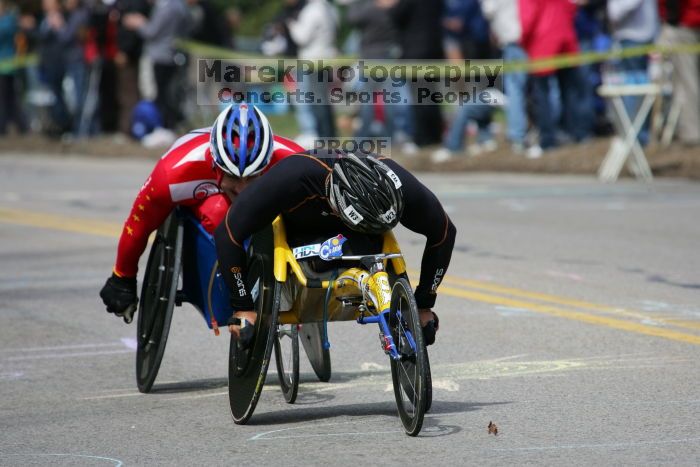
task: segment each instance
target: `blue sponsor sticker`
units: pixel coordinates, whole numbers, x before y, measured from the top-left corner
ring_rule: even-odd
[[[324,260],[328,261],[337,258],[342,257],[343,255],[342,247],[347,239],[341,234],[337,236],[329,239],[322,243],[319,252],[319,257]]]

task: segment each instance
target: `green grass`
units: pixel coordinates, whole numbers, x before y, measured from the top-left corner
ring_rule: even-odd
[[[274,133],[285,137],[292,138],[299,134],[299,130],[295,116],[293,112],[279,115],[267,115]]]

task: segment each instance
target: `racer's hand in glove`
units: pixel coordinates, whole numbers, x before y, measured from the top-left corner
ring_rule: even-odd
[[[100,296],[105,304],[107,312],[112,313],[119,317],[123,318],[128,325],[132,320],[138,303],[136,278],[132,278],[120,277],[113,273],[107,280],[100,292]]]
[[[227,322],[230,333],[238,339],[238,344],[241,349],[246,349],[250,347],[253,338],[255,327],[255,322],[257,318],[257,313],[253,311],[238,311]]]
[[[431,345],[435,342],[436,333],[439,328],[439,320],[437,314],[430,309],[420,309],[419,314],[421,325],[423,332],[424,339],[426,346]]]

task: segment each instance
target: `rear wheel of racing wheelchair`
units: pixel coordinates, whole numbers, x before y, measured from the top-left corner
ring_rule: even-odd
[[[174,307],[182,258],[183,224],[173,212],[166,220],[157,232],[150,252],[142,287],[137,322],[136,378],[139,391],[146,394],[150,391],[158,373],[165,349]]]
[[[287,403],[293,404],[297,398],[299,383],[299,333],[297,324],[289,324],[287,325],[279,325],[274,344],[274,348],[277,371],[280,384],[283,394]]]
[[[306,323],[300,326],[299,336],[311,365],[320,382],[328,382],[331,377],[331,363],[330,350],[323,347],[323,323]]]
[[[245,424],[253,414],[264,385],[270,358],[277,332],[277,320],[280,297],[280,287],[273,275],[273,253],[272,230],[270,226],[254,236],[248,255],[248,281],[246,285],[254,301],[254,308],[257,314],[254,337],[249,348],[241,349],[236,338],[231,337],[228,367],[228,378],[229,402],[233,419],[236,424]]]
[[[399,414],[407,434],[414,437],[420,432],[427,404],[428,370],[427,353],[420,323],[417,305],[410,285],[406,279],[400,278],[395,283],[392,290],[389,324],[394,342],[398,351],[401,356],[400,360],[391,359],[391,368],[394,391]]]

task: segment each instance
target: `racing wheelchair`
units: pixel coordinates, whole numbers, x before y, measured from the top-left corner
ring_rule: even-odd
[[[136,378],[138,389],[144,393],[150,392],[157,376],[164,353],[175,306],[180,306],[186,302],[192,304],[202,316],[207,326],[219,335],[218,323],[226,323],[231,315],[228,299],[228,288],[218,270],[214,240],[187,208],[176,208],[158,230],[151,247],[143,280],[137,322]],[[311,323],[302,327],[281,330],[275,348],[279,361],[285,358],[280,344],[294,337],[295,352],[291,354],[296,360],[296,382],[291,384],[288,370],[292,365],[277,364],[280,383],[286,399],[294,403],[298,386],[298,362],[299,356],[298,341],[300,336],[312,367],[320,380],[327,383],[331,376],[330,352],[322,346],[320,324]]]
[[[252,416],[263,388],[273,347],[275,348],[277,368],[283,391],[288,402],[295,397],[298,386],[298,348],[296,327],[316,323],[322,323],[324,350],[328,350],[326,322],[355,320],[359,324],[378,324],[381,349],[389,356],[394,392],[400,418],[408,435],[415,436],[420,432],[425,412],[430,408],[432,397],[432,384],[427,350],[424,342],[417,306],[406,273],[405,265],[393,232],[384,233],[380,253],[357,255],[344,255],[343,244],[347,239],[340,234],[321,243],[290,248],[282,218],[278,217],[271,226],[254,235],[248,249],[248,285],[257,315],[253,340],[249,346],[242,348],[238,340],[231,337],[229,356],[229,401],[234,423],[245,424]],[[299,260],[316,256],[339,265],[319,275]],[[286,344],[290,358],[281,358],[282,349]],[[344,260],[352,262],[348,268],[340,266]]]
[[[424,415],[430,408],[432,400],[432,386],[428,356],[423,339],[418,313],[399,248],[392,233],[385,234],[382,240],[382,253],[350,256],[342,254],[342,235],[322,243],[291,249],[288,244],[282,218],[277,218],[272,225],[254,235],[245,245],[248,256],[248,286],[258,315],[253,340],[247,348],[241,348],[237,339],[231,338],[228,361],[229,401],[234,423],[245,424],[253,414],[264,385],[271,355],[274,349],[279,383],[286,401],[293,404],[298,391],[300,341],[319,380],[327,382],[331,375],[331,362],[326,330],[326,322],[354,320],[361,324],[378,323],[382,350],[389,356],[395,397],[399,414],[407,434],[414,436],[420,432]],[[151,248],[142,286],[137,325],[136,379],[139,390],[145,393],[150,391],[156,378],[164,352],[174,308],[188,302],[196,308],[210,328],[218,335],[218,323],[226,323],[232,314],[228,302],[229,290],[218,271],[214,239],[187,209],[177,208],[158,230]],[[316,255],[331,262],[353,261],[353,267],[333,269],[325,280],[315,276],[300,259]],[[284,287],[291,289],[292,305],[289,310],[279,311]]]

